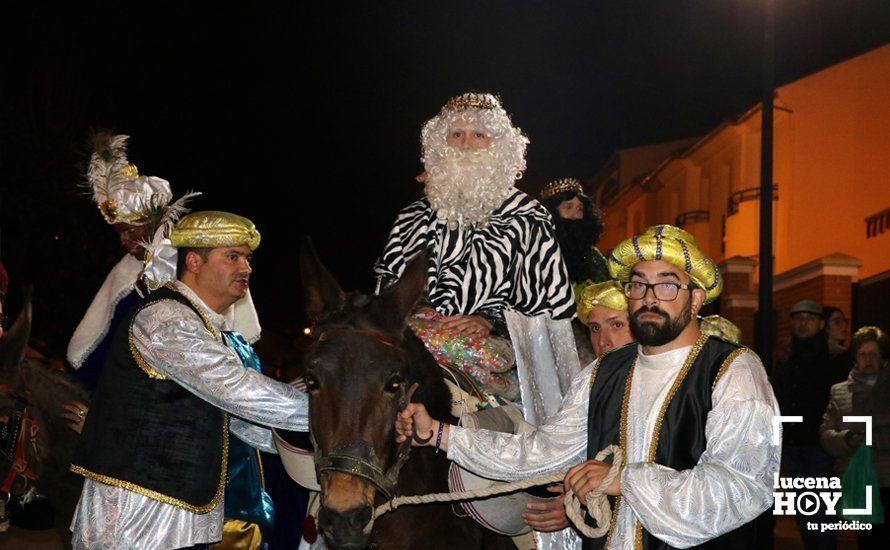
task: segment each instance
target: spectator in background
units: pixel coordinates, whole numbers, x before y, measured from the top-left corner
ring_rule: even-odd
[[[842,347],[845,347],[847,332],[848,321],[845,316],[844,312],[840,309],[832,306],[825,306],[823,309],[823,316],[825,320],[827,336],[830,341]]]
[[[819,446],[819,428],[832,385],[843,380],[850,365],[849,352],[829,341],[826,333],[822,306],[813,300],[802,300],[794,305],[790,311],[792,335],[788,349],[776,360],[773,385],[783,416],[802,416],[804,422],[784,424],[783,432],[782,470],[787,477],[830,477],[833,471],[832,458]],[[796,515],[806,549],[836,549],[836,537],[834,533],[807,529],[807,522],[821,523],[829,521],[821,510],[812,516]]]
[[[830,391],[830,400],[820,428],[820,441],[823,448],[836,459],[836,473],[841,476],[846,471],[851,457],[864,441],[864,425],[860,423],[847,423],[842,420],[844,416],[870,416],[872,420],[872,461],[880,486],[880,498],[886,514],[890,507],[890,371],[886,367],[890,353],[890,340],[885,332],[876,326],[861,327],[853,336],[850,350],[854,360],[853,367],[846,381],[833,385]],[[880,525],[874,525],[872,531],[857,531],[860,549],[873,548],[886,548],[890,538],[890,527],[886,522]]]

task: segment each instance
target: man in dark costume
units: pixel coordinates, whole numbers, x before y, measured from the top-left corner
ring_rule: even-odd
[[[748,349],[701,333],[695,316],[703,305],[719,297],[723,281],[714,263],[702,254],[691,235],[673,226],[655,226],[617,246],[610,257],[610,273],[625,286],[632,331],[638,343],[618,348],[598,359],[577,377],[558,414],[549,423],[528,434],[519,436],[444,425],[441,447],[448,449],[448,457],[478,474],[497,479],[514,480],[556,473],[572,465],[564,482],[581,500],[603,480],[611,465],[591,459],[599,450],[616,443],[624,450],[624,466],[606,492],[614,497],[612,526],[604,538],[584,541],[585,548],[690,548],[708,544],[708,548],[754,548],[756,537],[754,519],[771,506],[774,476],[779,470],[781,446],[774,438],[773,419],[780,411],[760,359]],[[438,421],[431,419],[422,406],[411,403],[395,425],[401,439],[439,430]]]
[[[603,231],[603,224],[601,212],[584,192],[581,182],[574,178],[565,178],[551,182],[541,190],[540,199],[553,218],[557,237],[573,286],[576,301],[587,284],[604,282],[611,279],[606,259],[596,246]]]

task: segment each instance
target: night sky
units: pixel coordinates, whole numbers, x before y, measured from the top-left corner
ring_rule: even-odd
[[[419,129],[449,97],[467,91],[497,91],[513,120],[530,138],[528,169],[519,186],[532,193],[559,176],[591,177],[615,149],[699,135],[759,101],[761,82],[762,2],[753,0],[695,0],[666,2],[449,2],[434,6],[429,2],[286,3],[152,2],[139,7],[82,2],[64,12],[33,7],[0,16],[0,254],[12,278],[11,308],[22,283],[36,286],[36,335],[46,341],[48,351],[61,357],[70,334],[108,270],[122,254],[114,234],[79,187],[87,158],[86,137],[90,128],[103,127],[131,135],[129,156],[142,173],[169,179],[177,197],[191,188],[205,193],[192,207],[228,210],[253,218],[264,236],[251,286],[266,329],[303,322],[295,249],[300,235],[311,234],[321,255],[347,288],[371,289],[371,269],[396,211],[419,196]],[[890,1],[778,0],[775,80],[780,85],[890,42]]]

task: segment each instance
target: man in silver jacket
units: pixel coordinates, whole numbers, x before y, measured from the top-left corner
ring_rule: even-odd
[[[152,254],[156,265],[148,265],[155,285],[168,279],[161,291],[172,298],[152,300],[151,294],[132,317],[129,332],[122,330],[117,337],[130,340],[127,356],[121,369],[113,369],[111,357],[102,376],[111,378],[122,371],[127,374],[112,381],[131,380],[145,392],[160,387],[183,402],[198,399],[198,406],[222,416],[223,430],[230,417],[229,428],[239,438],[267,452],[276,452],[267,426],[307,431],[308,408],[305,394],[245,367],[225,333],[233,328],[235,304],[247,295],[251,270],[251,252],[259,245],[260,234],[248,219],[222,212],[197,212],[184,217]],[[86,477],[72,525],[74,548],[181,548],[207,545],[222,539],[224,504],[220,489],[206,505],[196,506],[164,493],[164,489],[130,478],[125,467],[110,466],[100,453],[130,453],[136,462],[141,449],[81,449],[81,456],[75,460],[71,470]],[[103,414],[101,401],[94,400],[83,433],[85,441],[108,441],[108,434],[102,434],[102,417],[114,428],[117,417],[133,416],[138,421],[141,413],[146,425],[158,425],[158,419],[150,417],[160,404],[134,401]],[[184,445],[182,434],[164,433],[144,434],[135,440],[158,438],[171,446]],[[103,394],[101,380],[96,398],[113,404],[127,388],[114,386]],[[225,437],[210,440],[216,457],[223,455],[221,480],[225,481]],[[164,423],[185,430],[198,418],[164,419]],[[173,485],[187,485],[193,481],[184,475]],[[172,468],[176,478],[176,467],[158,463],[157,470]],[[150,452],[165,453],[156,442]],[[151,481],[154,471],[144,476]]]

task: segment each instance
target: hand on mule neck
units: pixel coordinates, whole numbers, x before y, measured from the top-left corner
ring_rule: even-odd
[[[401,443],[411,437],[412,446],[434,446],[436,442],[435,436],[441,422],[432,418],[427,411],[424,405],[419,403],[409,403],[403,411],[398,414],[395,425],[397,434],[396,439],[397,443]],[[444,423],[442,440],[439,447],[443,450],[447,450],[447,439],[448,425]],[[425,439],[432,435],[426,443],[420,443],[413,437],[415,433],[420,437]]]

